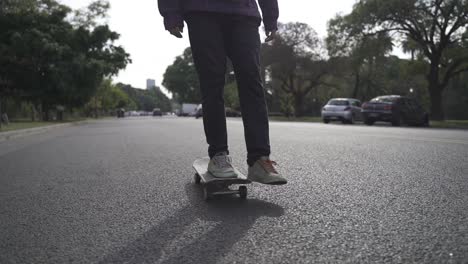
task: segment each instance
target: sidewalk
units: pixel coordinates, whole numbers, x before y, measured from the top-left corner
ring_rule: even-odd
[[[0,143],[9,140],[17,138],[19,138],[31,135],[43,133],[54,129],[73,126],[75,125],[84,124],[90,122],[90,120],[82,120],[84,121],[79,121],[64,123],[59,124],[49,125],[33,128],[23,129],[5,132],[0,132]]]

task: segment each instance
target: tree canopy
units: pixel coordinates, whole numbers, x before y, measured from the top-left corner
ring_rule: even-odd
[[[134,109],[131,110],[153,111],[154,108],[160,108],[164,112],[168,112],[172,111],[171,100],[163,93],[159,87],[155,87],[146,90],[142,89],[135,88],[128,84],[118,83],[116,86],[126,93],[126,95],[130,98],[132,102],[135,102]]]
[[[277,84],[272,92],[284,98],[284,108],[288,108],[286,102],[293,102],[296,117],[304,115],[304,101],[311,92],[320,85],[324,84],[324,80],[329,71],[328,64],[326,60],[326,51],[321,40],[313,28],[306,24],[302,23],[290,23],[286,24],[279,24],[279,35],[274,42],[263,46],[263,61],[269,75]]]
[[[466,26],[468,22],[468,0],[361,0],[354,7],[352,12],[344,18],[347,24],[354,28],[354,31],[360,31],[365,35],[372,35],[384,33],[392,33],[394,41],[404,43],[407,49],[411,43],[411,50],[419,50],[428,64],[426,75],[431,102],[431,112],[432,118],[443,119],[442,95],[444,90],[453,78],[463,72],[468,71],[468,32]]]
[[[196,70],[193,61],[191,49],[187,48],[183,53],[183,54],[177,57],[176,58],[173,64],[168,67],[164,75],[163,84],[168,91],[172,93],[173,97],[179,104],[186,103],[198,103],[201,101],[200,86]]]
[[[42,104],[45,110],[54,105],[62,105],[72,107],[82,106],[95,94],[103,79],[116,74],[130,62],[129,56],[122,47],[114,44],[120,35],[113,31],[105,24],[97,23],[106,15],[109,5],[106,1],[97,1],[93,3],[86,9],[74,14],[72,9],[54,0],[27,0],[23,1],[3,0],[0,5],[0,72],[0,95],[19,97],[25,100]]]
[[[337,15],[328,22],[328,35],[323,41],[309,25],[299,22],[295,23],[279,24],[279,33],[276,40],[262,45],[262,72],[264,79],[268,105],[274,111],[298,116],[311,114],[318,115],[322,105],[332,97],[351,97],[366,101],[376,96],[388,94],[397,94],[417,97],[428,110],[432,119],[442,119],[446,117],[445,113],[458,118],[466,111],[461,110],[468,87],[463,81],[468,73],[468,0],[359,0],[350,13]],[[174,95],[179,102],[199,102],[199,84],[189,48],[167,68],[163,83]],[[226,89],[226,104],[236,105],[235,89],[237,88],[228,70]],[[410,58],[401,58],[391,54],[395,47],[409,54]]]

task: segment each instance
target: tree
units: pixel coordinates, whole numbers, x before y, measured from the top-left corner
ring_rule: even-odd
[[[442,96],[444,90],[452,79],[461,73],[468,71],[468,34],[467,30],[468,16],[468,0],[361,0],[354,7],[352,12],[348,16],[349,22],[360,27],[364,34],[377,34],[381,32],[389,32],[394,34],[397,40],[401,41],[410,40],[417,44],[428,63],[426,74],[431,102],[431,117],[438,120],[445,119],[442,104]]]
[[[447,90],[444,96],[444,105],[446,113],[448,118],[452,119],[467,120],[468,118],[467,106],[468,104],[468,72],[465,72],[454,78],[447,88]]]
[[[168,112],[172,111],[172,106],[171,101],[167,96],[167,95],[162,92],[160,88],[161,87],[156,86],[149,90],[149,95],[152,96],[153,100],[155,101],[156,107],[162,109],[160,110],[164,112]]]
[[[415,61],[417,57],[422,58],[424,58],[419,55],[423,55],[419,46],[416,42],[409,38],[403,39],[401,45],[403,52],[412,54],[411,55],[411,61]]]
[[[317,34],[309,25],[302,23],[289,23],[287,24],[279,24],[279,35],[273,43],[264,45],[262,55],[265,66],[271,78],[279,82],[277,86],[283,92],[291,96],[294,103],[295,116],[300,116],[304,115],[304,109],[305,99],[309,93],[320,85],[324,84],[324,79],[328,72],[328,64],[326,60],[326,52]],[[280,94],[277,90],[275,94]]]
[[[86,112],[93,112],[96,119],[100,113],[108,113],[114,111],[118,108],[122,108],[131,107],[135,105],[135,104],[125,92],[121,88],[114,84],[113,84],[111,79],[105,79],[98,88],[95,94],[89,101],[86,106]]]
[[[362,93],[361,97],[371,94],[369,92],[376,89],[375,85],[380,69],[385,63],[386,57],[392,50],[393,46],[391,38],[386,31],[373,35],[365,35],[361,29],[355,25],[349,22],[349,17],[345,17],[338,15],[329,21],[328,26],[328,35],[326,39],[328,52],[331,58],[330,61],[333,66],[335,76],[349,76],[354,84],[351,92],[348,96],[355,98],[359,97],[361,86],[366,83],[366,92]]]
[[[164,75],[163,84],[165,88],[173,94],[173,98],[180,104],[185,103],[197,103],[201,101],[200,86],[195,66],[193,61],[191,49],[187,48],[181,56],[176,57],[174,63],[167,68]]]
[[[155,87],[151,89],[147,90],[132,87],[131,85],[121,84],[123,83],[118,83],[117,85],[121,90],[127,94],[130,99],[136,103],[135,110],[148,111],[153,111],[154,108],[160,108],[164,112],[168,112],[172,111],[171,100],[161,91],[159,87]]]
[[[228,83],[225,88],[224,97],[225,106],[233,109],[240,110],[240,105],[237,82],[233,81],[233,82]]]
[[[21,1],[6,0],[2,1],[0,19],[0,64],[4,66],[0,71],[0,77],[3,93],[9,96],[16,96],[34,103],[40,103],[45,114],[43,119],[49,119],[48,110],[55,105],[63,105],[71,107],[83,106],[93,96],[104,77],[114,75],[124,68],[130,60],[128,55],[122,47],[113,44],[120,36],[115,32],[111,31],[107,25],[96,23],[106,15],[109,4],[104,1],[97,1],[90,5],[83,23],[73,22],[69,18],[72,12],[70,8],[53,0]]]

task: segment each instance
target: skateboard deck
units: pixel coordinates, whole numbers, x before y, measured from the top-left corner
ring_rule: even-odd
[[[207,170],[210,159],[209,157],[205,157],[200,159],[194,160],[193,167],[196,172],[194,176],[195,183],[203,185],[204,199],[209,200],[215,196],[224,195],[229,195],[238,194],[241,199],[246,199],[247,195],[247,188],[244,184],[250,184],[251,182],[246,176],[236,169],[235,169],[238,176],[237,178],[216,178]],[[232,185],[242,185],[236,190],[228,188]]]

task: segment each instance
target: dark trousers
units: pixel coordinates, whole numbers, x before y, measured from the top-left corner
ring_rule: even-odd
[[[232,62],[237,82],[248,156],[247,161],[250,166],[260,157],[270,155],[269,129],[267,109],[260,71],[260,38],[259,34],[260,18],[224,14],[200,12],[186,14],[193,57],[198,74],[201,88],[203,112],[204,129],[209,146],[208,150],[209,156],[213,157],[216,153],[225,151],[229,154],[228,145],[224,99],[224,92],[227,56]]]

